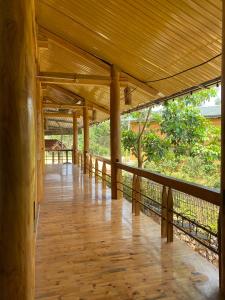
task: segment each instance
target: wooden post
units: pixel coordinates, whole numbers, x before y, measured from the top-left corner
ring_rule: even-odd
[[[117,199],[122,199],[123,197],[123,183],[122,170],[117,168]]]
[[[92,167],[93,169],[92,161],[92,157],[90,154],[89,159],[89,177],[92,178]]]
[[[106,168],[106,164],[107,163],[103,162],[102,169],[102,189],[105,190],[106,188],[107,183],[106,180],[106,170],[107,172]]]
[[[167,236],[167,200],[168,196],[167,194],[167,190],[166,186],[163,186],[162,195],[161,212],[161,236],[162,238],[166,238]]]
[[[173,242],[173,199],[172,190],[170,187],[168,191],[167,204],[167,242]]]
[[[55,154],[53,150],[52,155],[52,164],[54,164],[54,154]]]
[[[112,199],[116,199],[118,198],[117,187],[117,171],[116,162],[120,162],[121,160],[121,146],[120,117],[120,83],[119,81],[120,73],[117,68],[113,65],[111,69],[111,74],[110,97],[110,137],[111,159],[111,183]]]
[[[98,183],[98,161],[96,158],[95,163],[95,183]]]
[[[34,34],[35,30],[34,17],[34,2],[31,0],[12,0],[10,1],[0,0],[0,296],[1,300],[9,300],[13,299],[22,300],[34,300],[34,203],[36,200],[36,164],[37,159],[36,152],[36,112],[35,105],[36,101],[35,62],[35,41]]]
[[[43,127],[43,118],[42,99],[40,82],[37,79],[37,84],[36,88],[37,94],[37,102],[36,100],[37,106],[37,156],[37,202],[41,202],[43,198],[43,191],[44,183],[43,178],[44,168],[43,158],[44,160],[43,153],[44,149],[45,145],[44,146]]]
[[[77,165],[78,163],[78,131],[77,120],[77,116],[76,112],[74,112],[73,117],[73,164]]]
[[[61,157],[60,152],[59,150],[58,152],[58,164],[60,164]]]
[[[84,143],[83,155],[84,161],[84,174],[87,174],[88,172],[88,159],[87,155],[89,151],[89,124],[88,109],[86,105],[86,103],[83,109],[83,125]]]
[[[219,213],[220,219],[220,234],[219,232],[220,239],[220,243],[219,247],[220,251],[219,256],[219,264],[220,284],[220,288],[221,292],[225,295],[225,5],[223,0],[222,2],[222,17],[223,21],[222,28],[222,69],[221,98],[221,196],[220,215]]]
[[[141,196],[140,191],[141,193],[141,188],[140,177],[138,176],[136,176],[135,185],[135,216],[139,216],[140,214],[140,206]]]
[[[136,195],[135,186],[136,180],[136,176],[137,175],[133,174],[132,185],[132,213],[136,212],[135,211],[135,199]]]

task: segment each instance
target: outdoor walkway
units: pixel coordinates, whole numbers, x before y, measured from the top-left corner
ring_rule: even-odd
[[[96,188],[95,183],[86,176],[82,175],[77,167],[73,168],[72,165],[54,166],[47,166],[45,182],[45,201],[41,206],[37,237],[36,258],[36,299],[49,300],[90,300],[94,299],[109,300],[143,299],[148,300],[164,299],[168,300],[177,299],[184,300],[217,299],[218,283],[218,270],[183,243],[175,239],[174,243],[168,244],[160,239],[160,226],[144,215],[137,217],[132,216],[130,203],[125,200],[110,200],[110,189],[103,193],[100,182]]]

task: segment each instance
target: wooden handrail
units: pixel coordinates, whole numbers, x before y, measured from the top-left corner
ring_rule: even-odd
[[[99,161],[107,163],[105,164],[110,164],[111,166],[111,160],[100,156],[95,155],[91,155],[92,157],[93,158],[98,160]]]
[[[69,152],[74,150],[72,149],[61,149],[53,150],[49,150],[45,149],[46,152]]]
[[[207,201],[218,206],[220,205],[220,201],[221,197],[219,191],[212,189],[196,184],[187,182],[167,176],[156,173],[139,168],[132,167],[125,164],[120,163],[116,163],[117,167],[118,168],[144,178],[151,180],[160,184],[179,191],[183,192],[187,194]]]

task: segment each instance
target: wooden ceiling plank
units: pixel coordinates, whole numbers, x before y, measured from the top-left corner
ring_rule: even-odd
[[[57,85],[53,84],[47,84],[47,87],[49,87],[56,90],[61,93],[65,95],[66,95],[71,98],[77,102],[79,101],[84,102],[84,98],[77,94],[72,92],[72,91],[69,90]]]
[[[84,58],[105,70],[109,72],[110,75],[110,68],[111,70],[110,64],[105,62],[99,58],[98,58],[82,49],[72,44],[54,33],[51,32],[42,26],[40,24],[38,27],[41,34],[45,35],[46,37],[65,49],[77,54]],[[156,89],[145,83],[122,71],[121,73],[123,77],[127,79],[130,83],[130,84],[135,86],[136,87],[153,96],[159,96],[160,92]]]

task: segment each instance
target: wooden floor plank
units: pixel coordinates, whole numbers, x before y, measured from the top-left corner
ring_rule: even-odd
[[[110,200],[110,189],[103,193],[100,183],[96,186],[93,180],[81,174],[78,168],[70,165],[62,166],[47,166],[47,172],[45,180],[45,200],[41,207],[38,228],[36,252],[36,299],[43,300],[84,300],[137,299],[154,300],[158,299],[169,300],[177,299],[188,300],[219,299],[218,292],[218,270],[203,258],[193,251],[184,243],[176,239],[170,245],[160,239],[160,227],[150,218],[142,214],[138,217],[132,216],[130,203],[125,200]]]

